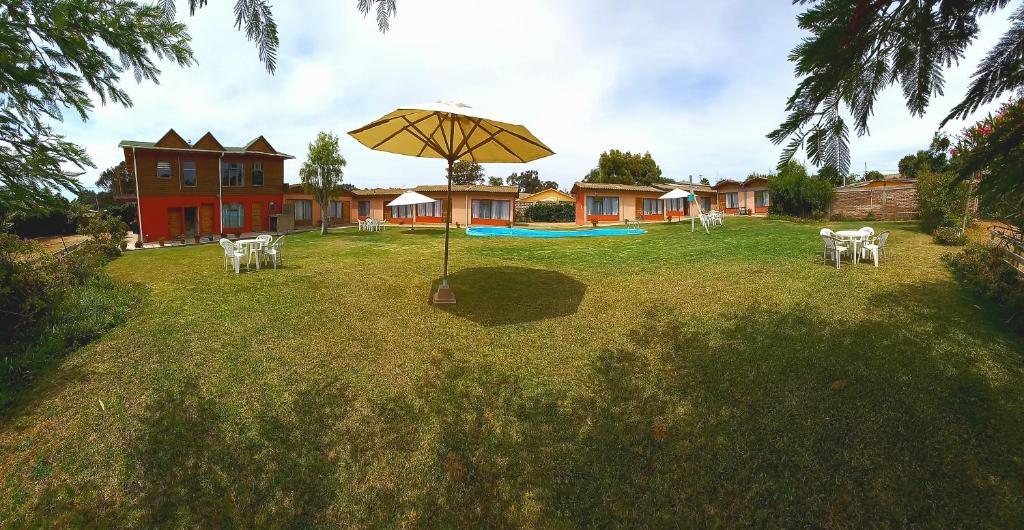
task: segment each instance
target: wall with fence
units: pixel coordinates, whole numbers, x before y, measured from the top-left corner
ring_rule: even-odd
[[[918,215],[918,202],[915,186],[894,186],[870,189],[862,188],[837,189],[830,210],[830,216],[853,219],[901,220],[916,219]]]

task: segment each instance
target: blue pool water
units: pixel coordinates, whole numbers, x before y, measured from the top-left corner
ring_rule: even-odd
[[[605,228],[582,230],[538,230],[522,228],[487,227],[471,227],[466,230],[467,234],[473,236],[496,237],[555,238],[578,237],[611,236],[634,235],[646,234],[646,230],[640,229],[627,229]]]

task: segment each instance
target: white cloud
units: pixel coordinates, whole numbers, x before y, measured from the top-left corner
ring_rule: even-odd
[[[184,70],[167,64],[159,85],[124,82],[135,103],[134,108],[99,107],[86,124],[71,120],[61,128],[74,140],[86,146],[100,169],[115,164],[122,156],[116,146],[120,139],[155,140],[171,127],[193,141],[209,129],[226,145],[239,145],[262,133],[278,148],[299,158],[286,164],[286,176],[294,181],[308,142],[321,129],[343,134],[407,103],[445,99],[463,101],[524,123],[558,153],[528,165],[487,165],[488,174],[501,176],[530,167],[568,187],[595,165],[599,152],[611,148],[651,151],[667,176],[739,176],[772,168],[780,150],[764,137],[784,118],[784,101],[795,85],[787,54],[800,38],[794,18],[800,8],[781,3],[729,1],[624,3],[610,0],[483,2],[475,0],[399,0],[398,16],[387,35],[378,33],[374,19],[359,16],[353,0],[279,4],[274,7],[282,40],[276,76],[267,75],[253,47],[233,26],[230,2],[214,2],[187,19],[199,65]],[[934,100],[933,109],[923,120],[908,116],[897,89],[888,91],[878,105],[871,136],[853,141],[854,168],[894,169],[899,157],[924,146],[946,110],[961,96],[976,61],[1005,28],[1005,12],[983,21],[983,34],[962,66],[949,72],[947,95]],[[444,180],[442,163],[373,152],[344,135],[342,148],[349,163],[345,179],[359,186],[407,185]],[[82,178],[89,185],[98,169]]]

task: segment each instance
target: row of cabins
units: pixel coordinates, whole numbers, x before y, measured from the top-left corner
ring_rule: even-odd
[[[275,220],[284,213],[291,217],[295,228],[318,226],[322,222],[319,204],[299,186],[284,183],[284,162],[295,157],[278,151],[261,135],[241,147],[225,147],[209,131],[195,142],[188,142],[172,129],[155,142],[123,140],[118,146],[123,149],[128,175],[113,189],[116,200],[138,204],[137,215],[142,242],[275,230]],[[694,207],[685,200],[664,201],[657,198],[673,188],[692,189],[703,210],[718,209],[729,214],[766,213],[768,204],[767,179],[755,178],[743,182],[723,180],[714,185],[664,184],[641,186],[576,182],[570,198],[552,189],[522,200],[575,200],[577,225],[620,222],[636,219],[653,221],[690,216]],[[370,218],[401,225],[412,223],[414,211],[417,223],[443,223],[447,185],[423,185],[411,189],[435,199],[433,204],[393,207],[385,206],[407,188],[346,189],[329,203],[328,223],[347,224]],[[511,226],[520,194],[515,186],[453,185],[452,190],[452,222],[458,226]]]
[[[696,201],[703,212],[715,209],[731,215],[761,215],[767,213],[769,204],[768,180],[764,177],[752,177],[742,182],[728,179],[721,180],[713,186],[701,184],[655,184],[651,186],[578,182],[573,187],[572,191],[576,204],[576,224],[581,226],[586,224],[621,223],[628,220],[657,221],[697,215],[696,207],[684,199],[660,200],[659,197],[674,189],[692,190]]]

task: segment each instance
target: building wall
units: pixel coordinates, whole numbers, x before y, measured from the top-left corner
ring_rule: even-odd
[[[284,203],[286,208],[291,208],[292,203],[297,200],[307,200],[311,202],[311,215],[309,220],[294,220],[294,226],[298,228],[306,227],[319,226],[322,224],[322,212],[318,201],[314,198],[312,194],[288,192],[284,194]],[[329,226],[335,226],[343,223],[350,222],[351,212],[353,205],[351,197],[344,196],[331,199],[331,201],[339,201],[343,203],[343,218],[329,218]]]
[[[660,220],[665,218],[663,214],[643,216],[642,209],[638,210],[637,199],[657,199],[662,193],[609,190],[598,190],[582,189],[577,193],[576,210],[576,224],[580,226],[595,222],[599,224],[614,224],[644,216],[644,220]],[[585,211],[588,197],[602,198],[609,197],[619,197],[619,211],[617,215],[592,215]],[[638,206],[642,208],[642,203]]]
[[[742,208],[752,211],[757,214],[766,214],[769,206],[757,207],[756,204],[755,192],[768,190],[768,185],[759,185],[745,186],[737,185],[725,185],[717,189],[717,209],[727,214],[739,214]],[[726,208],[726,193],[737,193],[738,202],[736,208]],[[769,195],[769,205],[771,201],[771,197]]]
[[[471,192],[452,192],[452,223],[461,226],[483,225],[504,226],[513,221],[516,201],[515,194],[505,193]],[[353,222],[359,219],[358,212],[358,201],[370,201],[371,209],[371,219],[386,219],[392,223],[402,225],[411,223],[412,218],[391,218],[390,209],[384,206],[398,195],[386,196],[355,196],[352,200],[351,214]],[[508,218],[499,220],[481,219],[471,219],[473,199],[484,200],[504,200],[510,202]],[[416,223],[443,223],[444,219],[440,217],[423,217],[417,216]],[[442,191],[437,192],[422,192],[422,194],[432,198],[445,201],[448,193]]]
[[[902,187],[891,187],[844,189],[837,189],[830,210],[831,216],[853,219],[865,219],[869,217],[880,220],[897,220],[916,219],[918,215],[918,204],[915,186],[904,186]]]
[[[222,199],[217,197],[220,190],[220,155],[216,153],[154,150],[141,148],[124,148],[125,161],[128,168],[136,173],[140,203],[137,215],[140,222],[143,241],[150,242],[172,239],[184,232],[192,208],[197,208],[197,236],[269,230],[270,215],[282,212],[283,159],[264,155],[244,154],[223,155],[223,162],[242,162],[245,168],[245,186],[223,187]],[[239,203],[243,205],[243,227],[222,229],[221,206],[228,203]],[[196,167],[196,186],[185,186],[183,178],[183,161],[194,160]],[[264,181],[262,186],[252,186],[252,169],[254,160],[263,162]],[[157,161],[168,161],[171,167],[171,178],[156,178]]]

